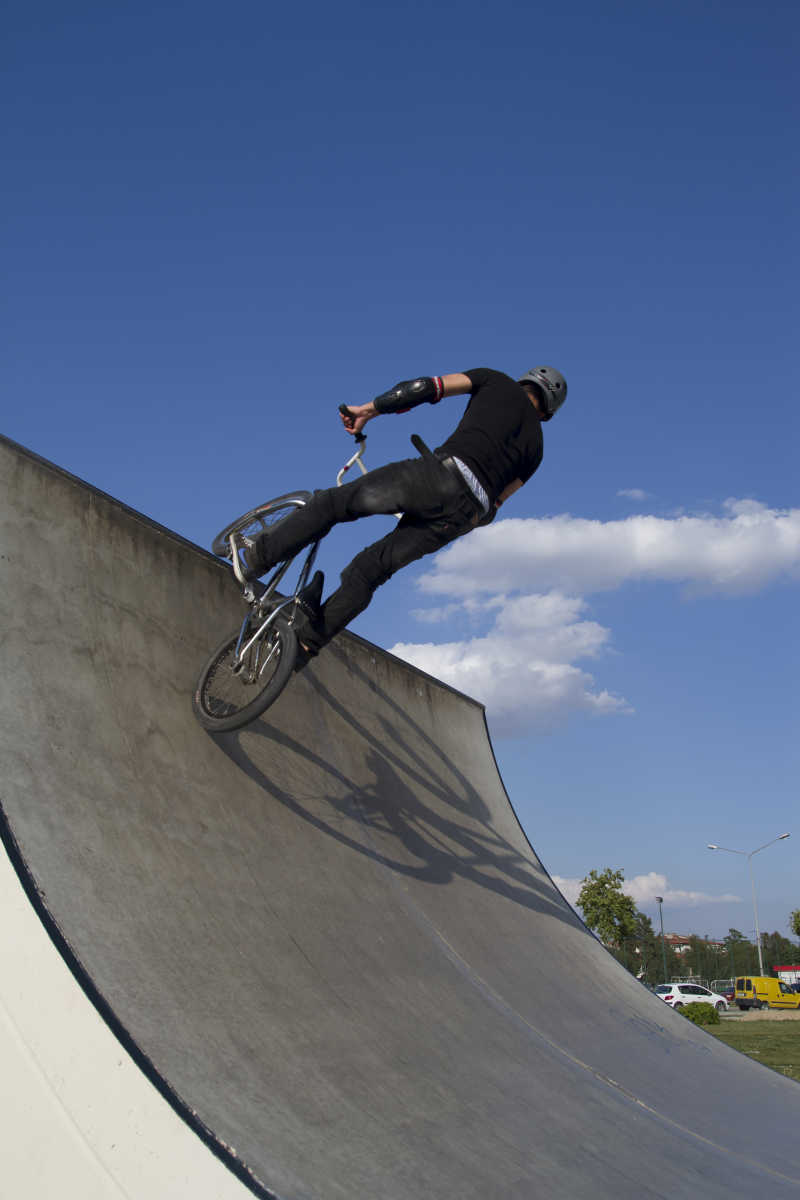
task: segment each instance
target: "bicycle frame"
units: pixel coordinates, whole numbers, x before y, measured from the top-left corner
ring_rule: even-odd
[[[243,621],[234,653],[232,671],[241,672],[249,653],[256,646],[255,666],[251,669],[252,679],[256,678],[269,662],[273,651],[269,653],[259,667],[260,644],[280,613],[293,606],[292,620],[299,601],[300,594],[308,583],[321,539],[317,539],[308,548],[292,594],[282,599],[273,608],[272,603],[277,587],[289,570],[297,555],[291,557],[278,564],[261,593],[244,577],[238,551],[237,532],[233,531],[228,538],[232,568],[236,578],[242,587],[244,598],[250,607]],[[356,463],[362,474],[368,474],[362,460],[366,444],[366,435],[360,434],[355,437],[358,444],[355,452],[337,473],[337,486],[341,486],[345,474]],[[246,638],[247,629],[254,619],[260,622],[256,631]],[[265,614],[266,605],[270,605],[270,611]]]
[[[367,469],[361,460],[363,456],[366,444],[366,435],[360,432],[355,439],[358,446],[356,451],[341,468],[337,475],[337,486],[341,486],[344,475],[356,462],[362,474],[367,474]]]

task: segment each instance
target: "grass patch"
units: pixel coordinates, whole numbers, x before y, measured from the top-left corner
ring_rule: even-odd
[[[749,1021],[738,1024],[733,1021],[726,1022],[707,1030],[715,1037],[737,1050],[790,1078],[800,1082],[800,1022],[790,1021],[783,1022]]]

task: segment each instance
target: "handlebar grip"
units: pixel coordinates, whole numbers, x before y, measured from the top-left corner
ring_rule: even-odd
[[[366,436],[362,431],[354,435],[355,441],[359,443],[366,441]],[[349,412],[349,407],[343,403],[338,406],[340,413],[347,415]]]

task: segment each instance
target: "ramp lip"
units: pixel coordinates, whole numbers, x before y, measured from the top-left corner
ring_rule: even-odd
[[[212,563],[229,575],[230,570],[221,559],[208,550],[71,472],[10,438],[0,432],[0,443],[22,456],[36,463],[52,473],[60,476],[82,490],[90,493],[131,517]],[[346,629],[337,638],[351,639],[392,662],[400,664],[411,673],[464,700],[485,712],[485,705],[481,702],[363,637]]]
[[[213,562],[220,564],[221,560],[205,549],[155,520],[82,478],[6,436],[0,432],[0,442],[18,454],[29,459],[52,473],[60,476],[77,487],[98,497],[137,520],[173,540],[184,547],[192,550]]]

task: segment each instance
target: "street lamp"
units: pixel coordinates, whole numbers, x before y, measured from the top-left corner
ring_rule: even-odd
[[[751,881],[755,923],[755,929],[757,945],[760,975],[764,976],[763,960],[756,899],[756,894],[752,864],[752,859],[755,854],[777,842],[788,838],[792,835],[788,832],[773,839],[769,842],[750,852],[732,849],[713,844],[708,844],[709,849],[723,851],[741,855],[747,857]]]
[[[664,936],[663,913],[662,907],[663,901],[663,897],[659,896],[655,896],[655,899],[659,906],[660,924],[662,947],[663,975],[664,977],[663,982],[667,984],[667,971],[665,945]]]

